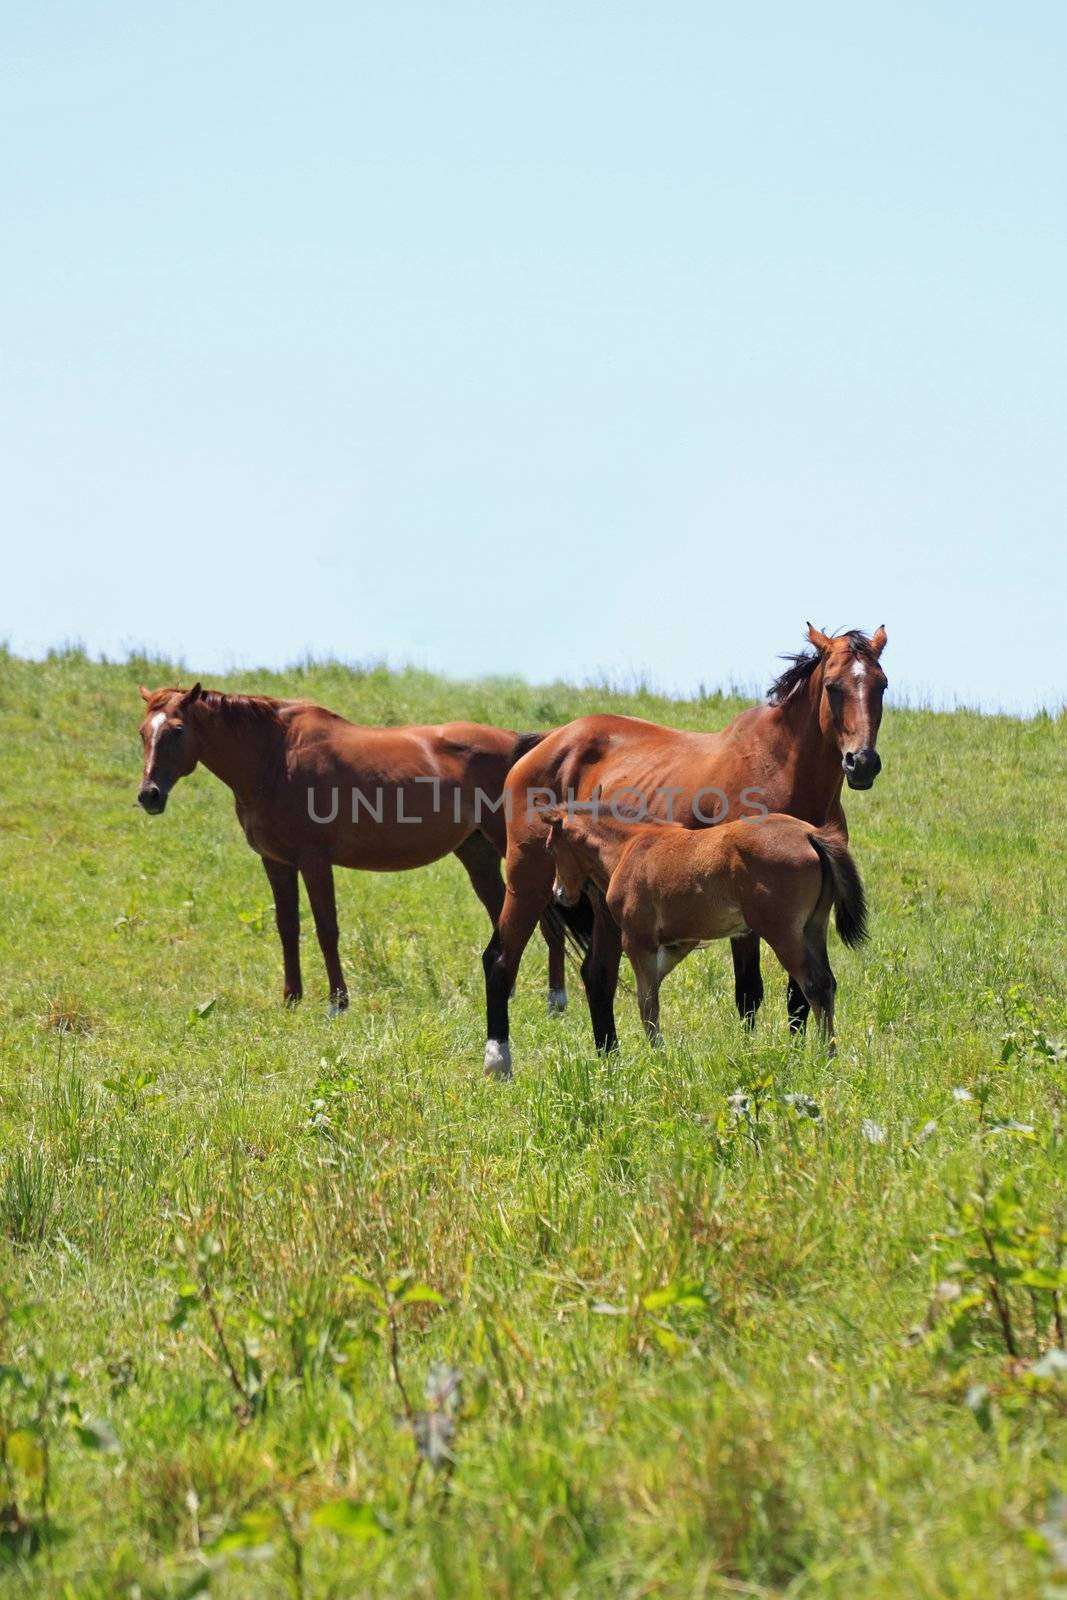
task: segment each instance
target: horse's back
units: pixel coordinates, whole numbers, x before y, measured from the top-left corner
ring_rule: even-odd
[[[680,794],[698,785],[722,735],[679,730],[640,718],[611,714],[596,714],[580,717],[547,735],[514,765],[507,784],[516,796],[536,787],[550,790],[561,803],[568,795],[582,801],[599,789],[607,796],[629,788],[637,790],[650,810],[655,811],[664,785],[676,785]]]
[[[574,720],[545,735],[536,747],[535,759],[545,763],[558,763],[567,759],[592,760],[601,758],[612,752],[643,746],[682,745],[695,747],[716,736],[679,730],[643,719],[615,714],[590,714]]]
[[[294,706],[288,721],[288,742],[292,753],[329,750],[341,763],[430,775],[438,765],[479,758],[509,762],[517,737],[512,730],[468,722],[417,725],[375,726],[354,723],[338,714],[312,704]]]
[[[510,757],[518,737],[515,732],[495,726],[464,722],[453,722],[414,730],[424,736],[435,738],[446,750],[475,755],[484,755]]]

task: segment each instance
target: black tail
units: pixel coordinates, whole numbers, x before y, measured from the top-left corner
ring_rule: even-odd
[[[545,911],[545,917],[562,929],[570,952],[581,962],[590,948],[594,921],[593,906],[587,895],[583,895],[574,906],[565,906],[555,903]],[[509,770],[526,754],[546,738],[546,733],[534,732],[517,734],[509,762]]]
[[[580,960],[584,959],[590,947],[594,923],[594,910],[588,895],[583,893],[577,902],[569,907],[555,902],[545,912],[545,917],[562,928],[569,950]]]
[[[845,945],[854,948],[863,943],[868,938],[866,898],[859,873],[842,834],[834,827],[812,832],[809,837],[823,864],[824,873],[828,875],[832,886],[837,931]]]

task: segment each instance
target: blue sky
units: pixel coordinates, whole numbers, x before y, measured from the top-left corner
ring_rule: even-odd
[[[457,675],[515,671],[535,679],[645,676],[675,692],[723,682],[765,683],[781,650],[798,648],[806,617],[826,628],[887,625],[890,681],[932,701],[1025,709],[1061,702],[1067,489],[1066,11],[1050,5],[540,4],[193,4],[45,3],[8,8],[0,79],[3,582],[0,633],[23,654],[77,638],[95,652],[147,647],[181,657],[198,674],[317,655],[418,663]]]

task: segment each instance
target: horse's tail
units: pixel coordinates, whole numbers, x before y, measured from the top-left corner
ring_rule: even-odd
[[[561,928],[571,953],[581,962],[590,948],[594,923],[594,909],[588,895],[583,893],[575,904],[570,906],[554,902],[544,913],[545,919]],[[517,733],[508,764],[508,771],[524,756],[546,738],[548,734],[541,732]]]
[[[583,892],[573,906],[554,901],[544,912],[545,918],[561,927],[570,950],[579,962],[583,961],[589,950],[592,939],[595,916],[593,905],[587,893]]]
[[[855,949],[868,938],[866,897],[858,870],[841,831],[832,825],[810,833],[809,838],[822,863],[825,881],[831,889],[838,933],[845,945]]]

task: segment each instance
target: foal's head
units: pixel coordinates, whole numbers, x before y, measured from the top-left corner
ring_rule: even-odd
[[[869,638],[857,630],[830,637],[808,624],[808,638],[814,649],[797,656],[771,687],[771,703],[783,706],[807,694],[811,695],[822,735],[839,753],[848,787],[864,791],[872,786],[882,767],[876,746],[887,679],[879,660],[888,638],[883,625]]]
[[[178,780],[194,771],[199,757],[196,729],[193,725],[192,709],[201,697],[201,687],[199,683],[189,690],[163,688],[151,691],[141,686],[140,693],[148,708],[140,729],[144,750],[144,769],[137,800],[146,812],[155,815],[163,812],[170,791]]]
[[[556,873],[553,891],[555,902],[567,907],[575,906],[581,898],[589,877],[588,867],[580,858],[577,850],[578,834],[575,819],[560,808],[541,811],[541,816],[548,828],[546,845],[554,860]]]

